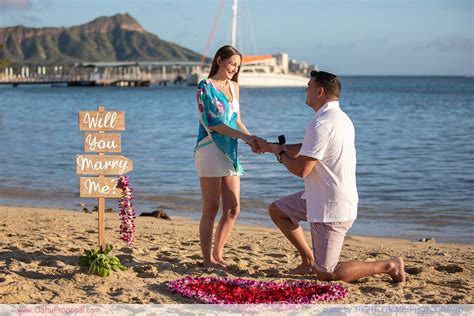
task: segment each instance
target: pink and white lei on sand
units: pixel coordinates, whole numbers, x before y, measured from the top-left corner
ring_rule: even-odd
[[[337,301],[345,297],[348,293],[347,289],[338,284],[323,284],[304,280],[294,281],[284,281],[280,282],[272,281],[263,281],[239,278],[215,277],[194,277],[189,276],[168,282],[168,288],[173,292],[187,298],[195,299],[201,303],[214,304],[310,304],[318,302],[324,302]]]
[[[121,221],[120,228],[121,235],[121,239],[130,246],[133,242],[133,237],[136,227],[135,223],[136,215],[133,206],[132,200],[134,199],[133,194],[134,190],[130,187],[129,180],[128,176],[123,175],[119,177],[117,188],[118,187],[122,189],[122,194],[118,201],[119,209],[119,213]]]

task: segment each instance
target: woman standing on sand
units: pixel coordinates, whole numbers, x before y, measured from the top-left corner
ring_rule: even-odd
[[[238,139],[243,140],[255,150],[258,146],[255,137],[251,135],[240,118],[238,76],[242,59],[242,55],[232,46],[227,45],[219,48],[214,57],[208,78],[201,81],[198,85],[197,98],[199,117],[199,130],[195,152],[195,165],[200,182],[202,197],[202,214],[199,227],[201,248],[205,267],[227,267],[223,257],[223,251],[225,244],[240,211],[240,176],[244,173],[238,158]],[[214,245],[212,248],[212,240],[214,221],[218,211],[220,200],[222,200],[223,213],[215,232]]]

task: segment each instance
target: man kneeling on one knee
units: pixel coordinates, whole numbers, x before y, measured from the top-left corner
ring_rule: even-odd
[[[316,274],[320,280],[342,280],[347,282],[378,273],[388,273],[396,283],[405,281],[403,258],[395,258],[374,262],[351,261],[345,262],[338,262],[346,233],[351,227],[357,216],[358,197],[356,183],[356,156],[354,127],[348,115],[339,108],[339,98],[341,86],[338,76],[322,71],[313,71],[306,90],[306,104],[314,110],[307,127],[303,142],[299,144],[281,145],[269,143],[262,139],[258,139],[260,151],[274,153],[278,161],[286,167],[291,173],[304,179],[305,191],[295,193],[272,203],[269,208],[270,218],[300,253],[303,262],[289,273],[295,274]],[[303,231],[299,224],[301,220],[310,222],[312,245],[312,250],[306,242]]]

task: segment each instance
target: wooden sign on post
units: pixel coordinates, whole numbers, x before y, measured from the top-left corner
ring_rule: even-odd
[[[101,177],[92,178],[90,177],[80,177],[80,197],[85,197],[90,198],[95,197],[100,198],[104,198],[121,197],[121,190],[115,186],[117,186],[117,178]]]
[[[96,133],[85,133],[84,138],[84,152],[121,152],[121,134],[114,133],[110,133],[106,134],[102,132]]]
[[[125,174],[133,170],[133,161],[123,156],[103,156],[101,157],[97,155],[76,155],[76,175],[110,175]]]
[[[105,112],[102,106],[102,112],[99,108],[97,112],[79,112],[79,127],[81,131],[114,131],[125,130],[125,121],[124,112]]]
[[[125,130],[125,117],[124,112],[106,112],[103,106],[99,106],[97,111],[85,111],[79,112],[79,129],[82,131],[96,131],[97,133],[86,132],[84,136],[84,152],[95,152],[99,155],[76,155],[76,175],[97,175],[97,177],[80,177],[80,197],[90,198],[94,197],[98,197],[98,225],[99,245],[104,252],[105,249],[105,198],[120,197],[122,192],[117,186],[118,178],[106,177],[104,175],[122,175],[133,170],[133,161],[123,156],[107,156],[103,153],[112,152],[121,152],[121,134],[115,133],[105,133],[105,131],[121,131]]]

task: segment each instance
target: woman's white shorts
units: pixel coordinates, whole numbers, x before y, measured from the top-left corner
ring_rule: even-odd
[[[198,177],[213,177],[236,176],[240,176],[240,172],[236,172],[233,166],[232,160],[225,155],[217,146],[215,142],[211,142],[211,143],[198,149],[195,153],[195,165]]]

